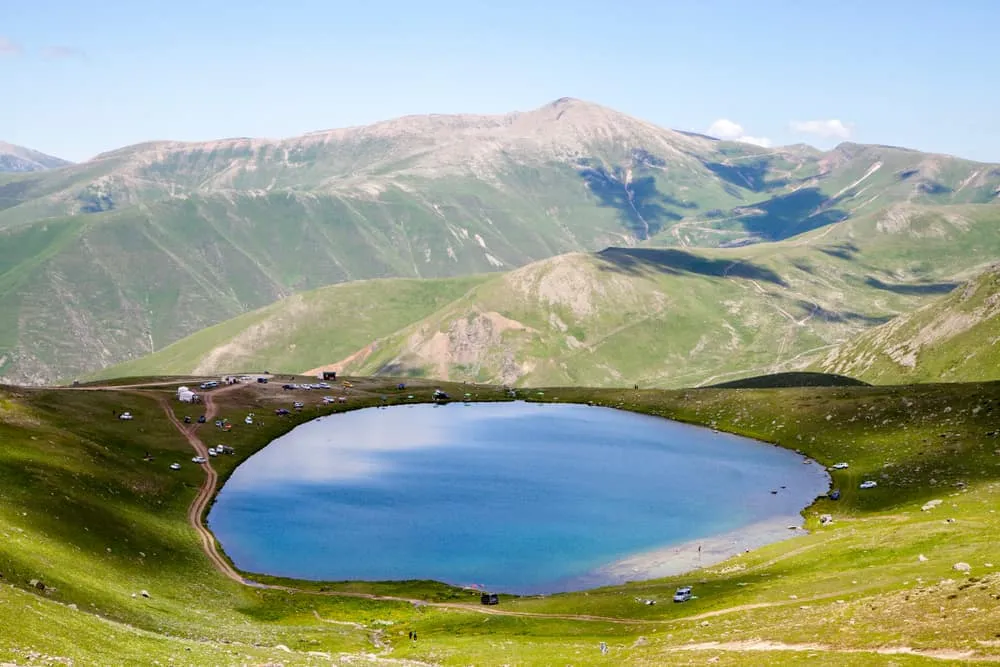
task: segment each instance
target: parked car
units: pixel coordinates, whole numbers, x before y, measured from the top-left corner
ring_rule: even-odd
[[[860,489],[871,489],[877,487],[877,482],[869,480],[861,483],[859,486]]]
[[[206,417],[205,415],[201,415],[198,419],[198,423],[201,424],[206,423]]]
[[[184,423],[187,424],[191,424],[192,422],[192,420],[190,416],[185,416],[183,419]]]
[[[173,470],[180,470],[181,467],[179,463],[173,463],[168,467]]]
[[[845,462],[839,462],[830,467],[834,469],[847,469],[849,466],[849,464]]]
[[[677,589],[673,597],[673,602],[680,603],[688,601],[692,599],[692,587],[688,586],[684,586]]]
[[[131,420],[134,418],[133,417],[130,412],[126,411],[119,415],[119,419],[122,420]]]
[[[200,456],[196,456],[191,459],[193,463],[202,464],[206,463],[207,461],[208,460],[204,457]]]

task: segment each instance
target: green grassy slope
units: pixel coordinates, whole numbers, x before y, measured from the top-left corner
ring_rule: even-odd
[[[486,280],[488,276],[481,275],[433,280],[391,279],[345,283],[298,294],[266,307],[203,330],[152,354],[108,368],[90,377],[97,378],[151,375],[160,372],[175,374],[216,373],[226,369],[267,370],[298,372],[345,359],[373,341],[424,318]]]
[[[809,664],[926,664],[921,652],[940,657],[997,657],[1000,585],[996,503],[1000,480],[994,417],[1000,408],[1000,383],[973,385],[662,391],[548,389],[545,399],[587,401],[709,425],[796,448],[826,464],[847,460],[851,468],[831,472],[842,500],[822,500],[805,512],[810,531],[686,576],[546,597],[503,600],[500,610],[557,616],[488,616],[461,610],[306,593],[293,594],[242,587],[213,572],[186,523],[185,510],[201,472],[186,461],[190,453],[151,397],[110,391],[3,390],[0,396],[0,597],[0,661],[73,660],[75,664],[292,664],[329,664],[332,658],[358,661],[367,656],[441,664],[703,664],[708,659],[724,664],[795,664],[809,656]],[[225,476],[234,464],[293,424],[270,420],[264,429],[238,427],[227,436],[239,456],[213,460]],[[235,421],[250,408],[262,412],[292,399],[275,387],[254,387],[225,397],[221,412]],[[353,585],[349,588],[479,604],[468,594],[423,582]],[[699,598],[682,606],[666,602],[675,585],[693,583]],[[361,382],[352,400],[362,404],[387,390]],[[131,409],[137,418],[129,423],[113,419],[112,410]],[[326,411],[310,395],[304,420]],[[856,486],[863,479],[878,479],[879,488],[862,492]],[[626,622],[574,619],[576,614],[622,619]],[[921,511],[922,504],[936,498],[944,502],[933,510]],[[832,514],[833,525],[819,527],[820,513]],[[951,569],[958,561],[970,564],[969,574]],[[167,470],[171,460],[186,462],[180,472]],[[482,399],[495,395],[486,387],[474,388]],[[608,657],[596,650],[600,640],[609,643]],[[422,637],[416,644],[405,637],[412,628]],[[635,601],[652,598],[662,603],[651,607]],[[918,651],[911,656],[876,651]],[[41,579],[46,591],[29,585]]]
[[[293,298],[192,337],[130,365],[107,369],[101,376],[167,372],[223,372],[237,366],[299,372],[352,358],[343,367],[359,374],[409,375],[534,385],[555,384],[691,386],[762,373],[799,369],[866,329],[932,301],[963,279],[971,268],[1000,256],[1000,238],[995,233],[1000,207],[960,206],[873,213],[782,242],[727,249],[612,248],[593,255],[569,253],[506,273],[486,276],[460,290],[454,281],[428,282],[427,292],[441,291],[421,313],[401,305],[392,282],[361,283],[349,288],[355,299],[391,316],[377,318],[379,328],[360,328],[344,317],[325,321],[302,316],[313,308],[333,309],[344,292],[322,290],[308,295],[309,309]],[[239,349],[238,362],[230,362],[231,349]]]
[[[557,254],[647,243],[713,247],[724,243],[774,242],[890,207],[893,222],[942,206],[992,209],[1000,179],[996,166],[893,148],[845,144],[827,154],[798,147],[766,149],[667,130],[596,105],[574,100],[560,100],[533,111],[502,116],[427,116],[402,118],[366,127],[326,131],[286,140],[233,139],[193,144],[156,142],[119,149],[82,164],[41,172],[0,176],[0,244],[19,260],[0,267],[0,309],[9,314],[0,335],[0,380],[37,383],[88,372],[162,349],[185,336],[297,292],[346,281],[393,277],[446,277],[512,269]],[[54,334],[69,325],[71,337]]]
[[[913,312],[899,317],[886,324],[866,332],[829,352],[816,366],[827,371],[849,373],[870,381],[884,384],[921,381],[967,381],[1000,379],[1000,268],[994,267],[968,283],[958,287],[951,293]]]

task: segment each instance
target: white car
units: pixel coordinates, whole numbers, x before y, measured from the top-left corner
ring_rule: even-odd
[[[877,487],[877,482],[869,480],[862,482],[859,486],[860,489],[871,489]]]
[[[202,464],[207,462],[207,459],[201,456],[196,456],[191,459],[193,463]]]
[[[207,451],[210,457],[213,457],[217,456],[217,450],[214,448],[209,448]]]
[[[179,463],[173,463],[168,467],[173,470],[180,470],[181,467]]]
[[[840,462],[831,466],[832,469],[847,469],[849,466],[849,464],[845,462]]]
[[[296,401],[298,402],[294,402],[293,407],[297,409],[300,409],[304,407],[304,403],[300,402]]]
[[[689,586],[685,586],[677,589],[673,597],[673,602],[684,602],[688,601],[692,599],[692,588]]]
[[[335,403],[336,401],[335,397],[329,396],[324,396],[323,398],[323,402],[324,404],[328,404]]]
[[[131,420],[134,418],[133,417],[130,412],[123,412],[119,417],[120,420]]]
[[[329,384],[325,382],[321,382],[316,385],[317,388],[325,389],[329,389],[331,388]]]
[[[245,424],[250,425],[254,424],[253,423],[253,418],[249,416],[247,416],[244,421],[245,421]]]

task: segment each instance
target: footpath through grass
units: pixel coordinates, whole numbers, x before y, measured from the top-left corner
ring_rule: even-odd
[[[560,388],[520,393],[536,400],[590,402],[712,426],[800,450],[827,465],[846,460],[850,468],[831,472],[841,500],[820,500],[805,512],[810,532],[684,576],[562,595],[503,599],[497,610],[531,615],[486,615],[471,593],[432,582],[358,583],[286,582],[252,574],[252,579],[316,590],[316,594],[258,589],[232,582],[212,569],[184,515],[204,477],[186,441],[166,419],[156,398],[173,396],[170,386],[140,390],[0,390],[0,663],[41,664],[60,658],[79,664],[328,664],[332,661],[405,659],[432,664],[700,664],[718,657],[718,664],[924,664],[932,658],[1000,658],[1000,460],[1000,383],[920,386],[648,391]],[[394,381],[357,380],[344,405],[322,406],[322,392],[285,392],[274,381],[218,395],[219,414],[236,424],[228,433],[207,424],[198,431],[207,445],[230,444],[237,454],[212,459],[223,480],[244,458],[298,423],[339,410],[428,399],[435,384],[416,380],[399,392]],[[469,606],[469,610],[331,595],[335,591],[365,592]],[[473,400],[504,400],[500,388],[441,385],[455,397],[470,391]],[[682,606],[668,603],[672,589],[681,583],[694,584],[698,598]],[[303,412],[279,419],[273,409],[305,401]],[[198,417],[197,407],[170,402],[179,416]],[[136,419],[121,422],[114,413],[129,409]],[[259,415],[254,426],[242,424],[247,411]],[[870,478],[879,484],[864,492],[857,484]],[[832,514],[832,525],[819,526],[820,514]],[[920,507],[933,499],[942,503],[924,512]]]

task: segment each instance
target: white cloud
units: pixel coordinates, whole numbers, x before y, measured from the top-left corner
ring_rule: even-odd
[[[742,135],[736,140],[746,143],[757,145],[763,147],[769,147],[772,145],[772,141],[768,138],[764,137],[757,137],[746,135]]]
[[[715,121],[706,129],[706,134],[720,139],[736,141],[753,144],[764,147],[768,147],[772,145],[771,140],[765,137],[758,137],[746,135],[742,126],[736,122],[723,118]]]
[[[0,36],[0,56],[8,55],[15,56],[20,54],[22,50],[20,45],[3,36]]]
[[[831,139],[829,138],[849,139],[852,133],[852,129],[841,121],[837,119],[830,119],[826,120],[794,121],[790,123],[790,127],[791,131],[801,134],[811,134],[823,138]]]
[[[706,132],[709,135],[722,139],[734,140],[743,134],[744,131],[742,126],[734,122],[727,119],[718,119],[710,125]]]

